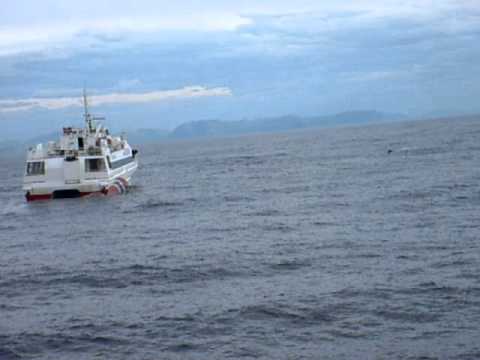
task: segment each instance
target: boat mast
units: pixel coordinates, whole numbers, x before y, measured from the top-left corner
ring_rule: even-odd
[[[88,102],[87,97],[86,90],[84,87],[83,91],[83,95],[84,111],[84,115],[86,126],[88,130],[90,133],[93,132],[92,121],[91,115],[89,114],[88,107]]]

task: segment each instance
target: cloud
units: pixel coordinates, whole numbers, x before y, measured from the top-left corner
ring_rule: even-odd
[[[0,27],[0,56],[42,51],[50,47],[63,48],[71,46],[80,47],[86,47],[105,42],[122,42],[127,35],[155,34],[172,31],[183,32],[208,32],[233,31],[244,25],[252,24],[248,17],[230,13],[198,13],[196,14],[185,14],[175,17],[162,16],[156,17],[152,16],[88,19],[79,19],[68,22],[51,22],[39,24],[31,24],[6,26]]]
[[[371,30],[372,26],[384,24],[400,20],[427,26],[433,31],[443,34],[478,30],[480,3],[475,0],[360,0],[344,2],[329,0],[300,0],[294,3],[282,0],[227,2],[216,0],[186,0],[179,3],[148,0],[131,1],[125,0],[107,0],[100,2],[89,0],[66,5],[54,0],[46,0],[38,4],[25,0],[5,4],[2,10],[2,24],[0,28],[0,56],[23,54],[27,52],[49,52],[54,54],[76,52],[95,47],[129,45],[142,42],[146,38],[153,42],[168,41],[173,33],[177,34],[189,32],[193,34],[208,32],[236,32],[248,28],[253,31],[244,33],[246,42],[258,42],[259,51],[275,51],[291,53],[309,47],[309,36],[313,36],[317,42],[329,42],[331,37],[337,34],[350,33],[359,29]]]
[[[96,106],[114,104],[138,104],[180,99],[186,99],[206,97],[232,96],[232,91],[226,87],[207,88],[200,86],[190,86],[179,89],[162,91],[157,91],[142,93],[114,93],[90,96],[89,103],[92,106]],[[10,112],[27,111],[36,108],[42,108],[50,110],[56,110],[71,107],[78,107],[82,106],[82,100],[78,97],[60,97],[58,98],[40,98],[0,100],[0,112]]]

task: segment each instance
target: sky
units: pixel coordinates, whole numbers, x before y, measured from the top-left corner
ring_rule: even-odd
[[[0,9],[0,106],[1,139],[54,131],[60,126],[80,123],[82,112],[80,98],[83,88],[87,87],[93,113],[106,116],[108,125],[115,129],[153,128],[171,129],[186,121],[209,119],[232,120],[270,117],[291,114],[309,116],[356,110],[374,110],[423,117],[480,112],[480,1],[458,0],[311,1],[307,0],[223,1],[84,0],[80,2],[45,0],[18,0],[4,3]]]

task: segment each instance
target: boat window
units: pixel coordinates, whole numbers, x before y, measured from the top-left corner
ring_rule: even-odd
[[[105,165],[104,159],[102,158],[94,158],[92,159],[86,159],[85,162],[85,171],[88,172],[99,172],[104,171],[106,170]]]
[[[110,163],[109,165],[111,169],[117,169],[130,163],[134,162],[134,158],[132,156],[128,156],[128,157],[123,158]]]
[[[44,161],[38,161],[34,162],[28,162],[27,165],[26,174],[29,176],[33,176],[44,175],[45,173],[45,166]]]
[[[83,150],[84,148],[84,139],[81,137],[79,137],[78,140],[78,144],[79,150]]]

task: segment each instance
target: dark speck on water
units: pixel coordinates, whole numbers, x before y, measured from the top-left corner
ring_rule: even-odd
[[[141,167],[133,179],[135,186],[124,196],[25,203],[21,187],[24,158],[20,155],[0,154],[0,359],[451,359],[480,359],[480,173],[479,120],[416,122],[250,136],[147,145],[141,148]]]

